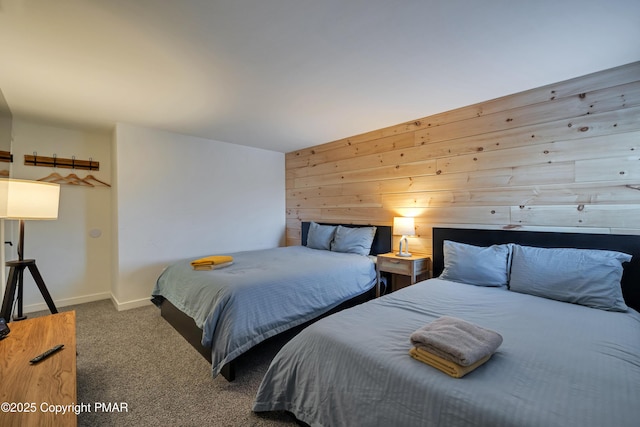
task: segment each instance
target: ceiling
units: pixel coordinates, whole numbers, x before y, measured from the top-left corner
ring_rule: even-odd
[[[91,129],[109,129],[120,122],[283,152],[299,149],[640,60],[640,1],[631,0],[207,0],[0,0],[0,88],[14,116]]]

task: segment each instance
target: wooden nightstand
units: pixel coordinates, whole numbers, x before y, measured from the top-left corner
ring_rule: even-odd
[[[430,274],[430,267],[431,261],[429,257],[423,255],[415,254],[409,257],[400,257],[395,255],[395,253],[377,254],[376,270],[377,274],[376,292],[376,296],[380,297],[380,281],[382,272],[392,273],[392,281],[397,281],[395,275],[401,276],[405,276],[405,283],[408,279],[409,283],[403,286],[393,286],[393,283],[390,284],[392,291],[405,286],[414,284],[419,280],[424,280],[429,278]]]

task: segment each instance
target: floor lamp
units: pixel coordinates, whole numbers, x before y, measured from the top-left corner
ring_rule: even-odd
[[[34,259],[24,259],[24,220],[36,220],[57,219],[58,211],[60,186],[57,184],[34,181],[11,179],[0,179],[0,218],[19,220],[19,241],[17,249],[18,255],[18,260],[6,262],[6,266],[10,267],[1,310],[0,316],[8,321],[12,315],[14,298],[17,298],[17,313],[12,320],[22,320],[27,317],[23,315],[23,282],[24,270],[28,269],[40,291],[51,313],[58,313],[54,303],[39,272]]]

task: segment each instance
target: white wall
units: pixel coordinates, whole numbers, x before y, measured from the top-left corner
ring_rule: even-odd
[[[284,154],[280,153],[122,124],[117,124],[113,139],[114,214],[113,281],[112,291],[115,304],[121,309],[147,304],[157,277],[168,264],[178,259],[199,257],[212,254],[273,247],[284,244],[285,224],[285,177]]]
[[[147,304],[155,281],[165,266],[177,259],[284,245],[285,221],[285,181],[284,154],[121,124],[111,133],[94,132],[43,124],[23,119],[13,119],[12,178],[37,180],[55,172],[64,175],[75,173],[83,178],[89,172],[85,171],[24,165],[24,155],[36,152],[40,155],[84,159],[92,158],[100,162],[100,171],[90,173],[113,186],[91,188],[67,185],[61,185],[59,217],[54,221],[27,221],[25,229],[25,258],[34,258],[52,296],[58,307],[101,299],[112,298],[119,310]],[[26,272],[24,311],[47,310],[46,305],[30,275]],[[17,221],[7,221],[7,239],[17,243],[18,235]],[[7,246],[6,260],[17,259],[16,247]],[[100,231],[100,237],[91,237],[91,231]]]
[[[25,221],[25,258],[34,258],[42,276],[57,306],[61,306],[109,298],[111,285],[111,187],[85,187],[61,185],[58,220],[48,221]],[[83,178],[90,173],[102,181],[111,182],[111,135],[107,133],[92,132],[47,125],[14,118],[12,152],[15,160],[11,164],[11,174],[13,178],[38,180],[55,171],[64,176],[72,172]],[[50,157],[54,154],[61,158],[93,159],[100,162],[100,171],[90,171],[28,166],[24,164],[24,155],[34,153]],[[48,309],[29,273],[25,271],[24,304],[25,312]],[[7,246],[6,260],[17,259],[16,246],[18,235],[17,221],[7,221],[7,239],[14,241],[14,247]],[[90,236],[91,230],[99,230],[102,236],[95,238]]]

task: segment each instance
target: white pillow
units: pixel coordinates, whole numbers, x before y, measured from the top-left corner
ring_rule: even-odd
[[[631,261],[632,256],[624,253],[605,250],[562,248],[543,248],[514,245],[511,272],[510,289],[514,291],[609,311],[628,311],[622,294],[621,281],[623,270],[622,263]]]
[[[331,251],[337,252],[354,253],[365,255],[369,255],[376,230],[376,226],[370,227],[346,227],[338,225],[335,232],[334,239],[331,245]]]
[[[445,240],[443,244],[444,260],[444,269],[440,277],[442,279],[479,286],[500,287],[507,287],[511,248],[510,244],[493,245],[488,247],[482,247]]]
[[[336,226],[321,225],[311,221],[309,228],[307,238],[307,242],[306,246],[313,249],[330,250],[331,244],[333,240]]]

